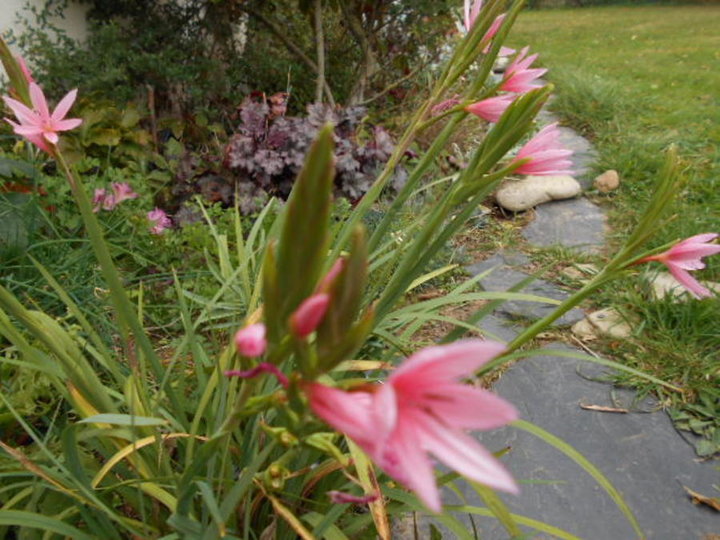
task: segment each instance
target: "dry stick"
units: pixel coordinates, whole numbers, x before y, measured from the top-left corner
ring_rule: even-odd
[[[317,72],[316,95],[315,100],[318,104],[322,102],[323,92],[325,81],[325,53],[324,36],[322,20],[322,0],[315,0],[313,12],[314,17],[317,65]]]
[[[304,64],[317,74],[319,71],[317,64],[303,52],[301,48],[287,37],[286,33],[278,27],[269,19],[260,13],[252,9],[243,7],[244,11],[256,19],[263,24],[285,45],[289,52],[293,54]],[[333,107],[335,106],[335,101],[331,90],[326,80],[323,85],[325,94],[329,104]]]

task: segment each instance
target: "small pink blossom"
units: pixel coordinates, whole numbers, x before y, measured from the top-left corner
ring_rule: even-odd
[[[464,25],[467,32],[469,32],[474,24],[482,8],[483,4],[483,0],[474,0],[471,7],[471,0],[464,0]]]
[[[429,453],[462,475],[497,489],[517,494],[518,488],[511,476],[494,456],[464,431],[470,429],[490,430],[507,424],[517,418],[517,412],[512,405],[488,391],[458,382],[504,351],[504,346],[494,342],[472,339],[424,349],[414,354],[392,373],[385,383],[357,391],[345,391],[316,383],[307,383],[305,387],[312,410],[329,425],[349,436],[390,476],[416,493],[426,506],[437,513],[441,510],[440,498],[433,471]]]
[[[29,85],[30,98],[33,106],[32,110],[21,102],[7,96],[3,97],[7,106],[11,108],[19,122],[18,124],[6,117],[6,121],[12,125],[15,133],[22,136],[46,152],[50,153],[59,140],[58,132],[74,129],[82,123],[82,119],[64,119],[76,98],[77,90],[70,91],[58,104],[51,115],[46,99],[40,87],[32,81]]]
[[[256,323],[245,327],[237,331],[235,335],[235,344],[239,353],[243,356],[253,358],[261,356],[265,351],[267,346],[267,342],[265,337],[266,333],[266,328],[264,324],[260,323]]]
[[[294,335],[300,338],[304,338],[313,332],[321,322],[327,310],[330,300],[330,295],[325,293],[319,293],[311,296],[302,302],[295,312],[290,316],[290,327]]]
[[[525,46],[505,71],[503,82],[499,85],[501,90],[511,92],[524,93],[535,88],[539,88],[543,85],[531,83],[547,72],[547,69],[538,68],[534,69],[530,69],[530,65],[535,61],[538,56],[536,53],[526,58],[529,48]]]
[[[711,292],[690,275],[688,271],[700,270],[706,266],[701,258],[720,253],[720,244],[710,243],[720,235],[713,233],[705,233],[690,237],[676,244],[666,251],[661,253],[643,258],[639,262],[657,261],[666,265],[673,276],[696,298],[708,297],[712,296]]]
[[[540,132],[521,148],[517,155],[513,160],[513,163],[522,160],[529,160],[516,169],[516,173],[541,176],[546,175],[559,175],[572,174],[572,163],[568,158],[573,152],[561,146],[559,139],[560,134],[557,128],[557,122],[544,127]]]
[[[147,218],[152,224],[150,229],[151,233],[158,235],[163,233],[163,231],[172,226],[172,220],[168,216],[163,210],[159,208],[155,208],[155,209],[147,213]]]
[[[109,194],[106,189],[100,188],[96,189],[94,193],[93,202],[94,207],[92,211],[97,212],[101,209],[109,211],[114,209],[119,204],[126,200],[134,199],[138,197],[138,194],[134,192],[128,183],[113,182],[111,186],[113,193]]]
[[[505,111],[515,99],[516,96],[509,94],[505,94],[480,101],[470,105],[465,108],[466,111],[471,113],[490,122],[496,123]]]
[[[111,186],[113,191],[113,197],[115,206],[123,202],[123,201],[137,198],[139,196],[131,187],[128,182],[113,182]]]

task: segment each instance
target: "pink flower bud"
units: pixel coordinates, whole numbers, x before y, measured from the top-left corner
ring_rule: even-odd
[[[331,268],[323,278],[317,286],[316,293],[327,293],[335,280],[343,270],[346,262],[344,258],[338,258]]]
[[[257,323],[240,329],[235,335],[235,342],[238,352],[243,356],[252,358],[261,356],[265,351],[267,346],[267,342],[265,338],[266,329],[264,324]]]
[[[311,296],[303,301],[294,313],[290,316],[290,326],[293,333],[300,338],[304,338],[313,332],[319,325],[326,313],[330,300],[330,295],[325,293],[322,293]]]

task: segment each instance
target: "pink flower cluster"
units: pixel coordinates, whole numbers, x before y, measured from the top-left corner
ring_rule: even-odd
[[[106,189],[100,188],[95,190],[93,200],[93,211],[97,213],[100,209],[107,210],[112,210],[123,201],[137,198],[138,194],[133,191],[129,183],[123,182],[115,182],[110,185],[112,193],[108,193]]]
[[[504,346],[498,343],[474,339],[423,349],[409,358],[391,374],[385,383],[352,391],[346,391],[317,383],[306,383],[305,388],[312,410],[329,425],[349,436],[390,476],[416,493],[422,502],[432,511],[440,512],[441,504],[430,454],[469,479],[512,493],[517,493],[518,489],[512,477],[498,460],[465,431],[469,429],[490,430],[507,424],[517,418],[517,412],[512,405],[488,391],[458,382],[463,378],[468,377],[484,363],[503,352]]]

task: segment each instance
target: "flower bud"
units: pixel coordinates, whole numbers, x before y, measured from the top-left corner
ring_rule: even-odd
[[[265,338],[266,329],[264,324],[260,323],[256,323],[241,329],[235,334],[235,342],[238,352],[243,356],[252,358],[261,356],[265,351],[267,346],[267,342]]]
[[[326,313],[330,300],[330,295],[325,293],[322,293],[311,296],[303,301],[294,313],[290,316],[290,328],[294,335],[300,338],[305,338],[315,330],[321,322]]]

